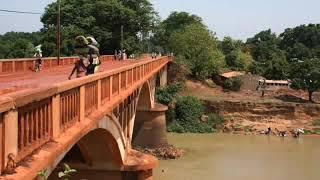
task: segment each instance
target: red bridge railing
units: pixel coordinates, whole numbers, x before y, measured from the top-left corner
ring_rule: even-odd
[[[132,114],[134,105],[129,107],[123,102],[129,101],[133,92],[137,93],[140,86],[166,66],[171,59],[168,56],[156,59],[148,59],[123,67],[70,81],[63,82],[44,89],[34,89],[8,94],[4,97],[0,97],[0,173],[4,170],[8,161],[8,154],[15,154],[15,161],[18,162],[30,155],[35,151],[48,142],[55,139],[75,125],[79,122],[83,121],[95,111],[103,107],[112,111],[115,107],[124,109]],[[127,124],[124,123],[123,119],[127,118],[127,115],[119,113],[119,118],[120,124],[124,132],[125,137],[128,137],[128,131]]]
[[[35,64],[35,58],[23,58],[19,59],[0,59],[0,74],[16,73],[29,71],[34,70]],[[58,67],[58,61],[56,57],[48,57],[46,58],[42,58],[43,62],[43,66],[41,66],[45,69],[48,69],[56,67]],[[72,65],[80,58],[76,57],[61,57],[59,66],[67,66]],[[101,61],[105,61],[112,60],[114,59],[113,55],[104,55],[100,57]]]

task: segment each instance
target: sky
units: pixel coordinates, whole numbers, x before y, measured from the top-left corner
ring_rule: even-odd
[[[244,40],[263,30],[270,29],[278,34],[282,32],[287,28],[294,27],[302,24],[315,23],[320,23],[320,0],[151,0],[156,10],[163,20],[173,11],[185,11],[199,16],[203,18],[204,23],[208,26],[210,30],[214,31],[220,39],[226,36],[231,36],[232,38]],[[31,15],[0,12],[0,34],[10,31],[17,31],[30,32],[39,30],[42,26],[40,19],[41,15]],[[1,0],[0,5],[0,9],[37,12],[43,13],[46,5],[56,0]]]

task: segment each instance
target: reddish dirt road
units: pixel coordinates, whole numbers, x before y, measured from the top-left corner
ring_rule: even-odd
[[[44,87],[60,82],[67,81],[73,67],[74,66],[68,66],[66,67],[60,67],[44,70],[40,72],[36,73],[31,71],[26,73],[19,73],[3,75],[0,75],[0,95],[3,95],[9,93],[33,88]],[[140,60],[127,60],[125,61],[109,61],[103,62],[100,68],[100,72],[111,70],[129,65],[142,61]],[[75,79],[75,73],[73,77]]]

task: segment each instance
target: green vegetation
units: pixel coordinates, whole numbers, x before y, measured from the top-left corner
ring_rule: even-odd
[[[239,40],[234,40],[230,37],[225,37],[221,43],[220,44],[220,48],[223,52],[224,53],[227,66],[232,70],[243,71],[248,71],[253,61],[253,59],[249,52],[245,52],[242,50],[243,42]]]
[[[312,124],[314,126],[320,126],[320,119],[315,119]]]
[[[77,172],[75,169],[70,168],[70,166],[64,163],[63,165],[64,167],[64,171],[58,173],[58,175],[59,179],[68,180],[71,176],[73,174]],[[37,173],[39,174],[37,174],[39,179],[43,180],[47,180],[49,175],[47,169],[44,170]]]
[[[309,101],[312,101],[312,94],[315,92],[320,90],[320,60],[318,59],[306,59],[302,61],[297,60],[294,62],[292,62],[290,75],[292,78],[292,83],[291,87],[296,89],[300,89],[307,90],[309,94]]]
[[[158,89],[156,93],[156,98],[157,102],[158,102],[165,105],[169,105],[180,91],[184,88],[182,83],[174,83],[176,84],[171,84],[163,88]]]
[[[169,41],[170,46],[172,50],[176,55],[176,60],[185,65],[188,69],[192,77],[199,79],[205,79],[212,76],[213,74],[217,74],[221,68],[225,66],[225,63],[223,53],[218,49],[216,37],[202,24],[192,24],[180,30],[173,33]]]
[[[232,91],[240,91],[241,86],[243,85],[243,80],[242,82],[241,78],[237,77],[233,78],[231,78],[226,80],[224,83],[224,88]]]
[[[177,99],[175,110],[170,113],[175,113],[174,118],[168,125],[168,132],[185,133],[187,132],[192,133],[208,133],[213,132],[217,129],[221,128],[224,122],[223,118],[213,113],[207,116],[203,116],[205,111],[204,112],[204,107],[202,103],[198,98],[190,96],[184,96]]]
[[[64,164],[64,170],[65,171],[61,172],[58,173],[58,177],[65,180],[70,180],[68,179],[72,176],[71,175],[77,172],[75,169],[70,168],[70,166],[66,164]]]
[[[159,19],[151,4],[148,0],[138,0],[134,1],[120,0],[101,0],[97,1],[81,0],[77,1],[71,0],[63,0],[61,3],[61,53],[66,56],[74,55],[74,38],[79,35],[94,36],[100,44],[100,54],[113,54],[115,49],[120,49],[121,35],[121,25],[124,25],[124,40],[123,45],[129,53],[147,52],[150,37],[149,35],[152,30],[154,30]],[[40,31],[35,33],[6,33],[0,37],[0,58],[10,58],[31,57],[33,54],[28,53],[30,48],[34,45],[43,44],[43,56],[52,56],[56,55],[56,35],[57,5],[56,1],[47,6],[41,20],[44,25]]]

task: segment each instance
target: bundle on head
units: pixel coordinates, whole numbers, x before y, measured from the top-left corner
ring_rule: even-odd
[[[98,42],[94,39],[96,38],[91,37],[87,37],[87,40],[89,44],[94,46],[98,46]]]
[[[89,44],[88,40],[83,36],[77,36],[75,39],[75,46],[76,48],[83,47]]]

